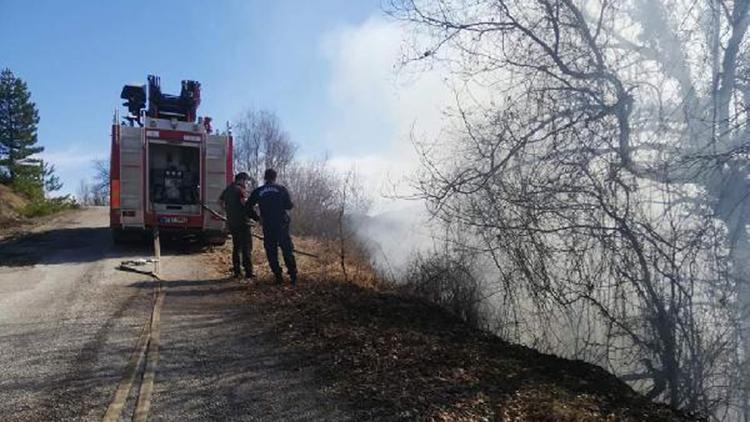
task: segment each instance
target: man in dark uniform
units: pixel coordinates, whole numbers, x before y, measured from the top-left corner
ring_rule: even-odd
[[[293,206],[289,193],[285,187],[276,183],[277,172],[272,169],[266,169],[264,176],[265,184],[252,192],[246,204],[249,216],[255,214],[254,207],[257,203],[260,209],[260,214],[264,237],[264,246],[269,264],[278,284],[283,281],[281,269],[278,258],[278,248],[281,248],[284,260],[292,285],[296,284],[297,276],[297,271],[292,242],[289,232],[290,219],[287,213]]]
[[[247,173],[241,172],[236,175],[234,183],[230,184],[222,193],[219,199],[220,204],[225,211],[227,219],[227,226],[232,237],[233,248],[232,255],[233,270],[235,278],[241,278],[240,265],[244,267],[246,280],[254,277],[250,253],[252,245],[250,233],[249,218],[252,218],[257,221],[258,217],[253,210],[246,210],[245,205],[247,197],[246,184],[250,178]]]

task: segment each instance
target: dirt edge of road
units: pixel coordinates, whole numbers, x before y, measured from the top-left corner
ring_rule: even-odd
[[[0,244],[23,239],[25,237],[49,230],[59,225],[64,220],[76,214],[81,209],[68,209],[54,214],[26,219],[17,219],[0,226]]]

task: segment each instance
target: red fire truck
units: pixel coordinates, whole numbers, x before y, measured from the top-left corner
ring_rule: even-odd
[[[149,233],[158,228],[162,234],[193,235],[213,244],[223,244],[227,238],[223,220],[210,210],[218,210],[218,197],[227,184],[231,182],[233,173],[232,156],[232,138],[230,133],[214,133],[211,127],[211,118],[196,116],[200,100],[200,82],[183,80],[180,95],[162,94],[159,77],[148,75],[148,85],[124,85],[121,95],[129,114],[121,121],[116,111],[111,133],[110,190],[110,225],[115,243],[136,235]]]

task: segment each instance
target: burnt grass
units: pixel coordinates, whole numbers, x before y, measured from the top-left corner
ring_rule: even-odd
[[[388,288],[364,287],[348,283],[311,281],[303,278],[296,288],[274,286],[265,281],[249,286],[247,292],[250,305],[258,308],[267,318],[284,347],[301,356],[300,365],[313,367],[322,384],[327,385],[339,396],[351,404],[357,419],[386,420],[523,420],[545,421],[588,420],[676,421],[697,419],[665,406],[651,402],[602,368],[580,361],[567,360],[506,342],[496,336],[472,328],[443,309],[419,299]]]

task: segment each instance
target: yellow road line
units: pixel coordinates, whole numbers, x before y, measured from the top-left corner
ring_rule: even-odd
[[[159,262],[161,258],[161,252],[158,228],[154,232],[154,251],[155,255],[154,270],[148,273],[126,266],[124,262],[120,265],[119,269],[148,274],[155,278],[158,284],[154,292],[154,304],[152,309],[150,321],[146,323],[136,344],[136,348],[126,367],[125,375],[118,385],[114,397],[107,410],[103,419],[106,422],[112,422],[119,421],[122,411],[129,395],[144,358],[146,361],[132,420],[146,422],[151,404],[151,399],[156,369],[158,363],[160,340],[160,315],[165,296],[164,288],[161,282]]]
[[[104,422],[114,422],[119,421],[121,413],[136,377],[143,361],[148,343],[150,328],[150,320],[143,327],[135,348],[130,358],[125,370],[125,374],[117,387],[114,397],[107,410],[103,419]]]
[[[133,420],[146,421],[150,407],[150,400],[156,368],[158,361],[160,329],[160,315],[165,296],[165,292],[161,282],[157,281],[157,286],[154,292],[153,306],[150,318],[145,324],[137,341],[135,349],[126,366],[125,373],[116,390],[113,398],[103,418],[103,422],[115,422],[119,420],[128,397],[145,359],[146,362],[140,384],[138,400],[137,399]]]
[[[146,359],[146,364],[133,417],[133,421],[140,422],[146,422],[151,405],[151,397],[153,390],[154,380],[159,357],[160,337],[160,315],[165,297],[165,292],[160,282],[156,301],[152,315],[150,327],[150,337]]]

